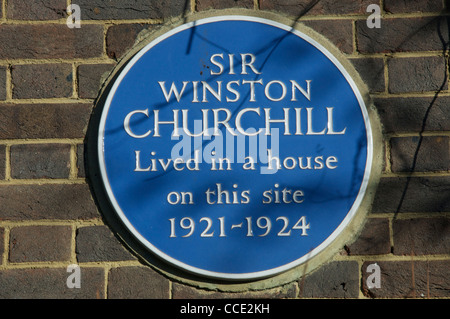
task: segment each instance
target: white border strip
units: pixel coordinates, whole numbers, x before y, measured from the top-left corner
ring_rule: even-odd
[[[292,27],[270,20],[263,18],[249,16],[231,15],[221,16],[206,18],[184,24],[169,31],[151,42],[135,55],[120,74],[109,93],[103,109],[101,119],[99,124],[98,147],[99,161],[101,176],[110,201],[122,221],[136,238],[155,254],[174,265],[195,274],[218,279],[241,280],[258,279],[275,275],[283,272],[301,264],[318,254],[334,241],[354,217],[364,197],[368,184],[372,166],[373,150],[372,131],[369,116],[362,96],[357,86],[349,74],[337,59],[324,47],[313,39]],[[154,46],[175,34],[191,28],[195,26],[220,21],[243,21],[256,22],[276,27],[294,34],[308,42],[322,52],[340,71],[350,85],[357,99],[361,109],[366,127],[367,139],[367,158],[366,167],[361,187],[353,205],[347,215],[341,223],[327,239],[309,253],[298,259],[282,266],[267,270],[242,274],[214,272],[194,267],[179,261],[161,251],[153,245],[137,231],[124,214],[115,198],[109,182],[105,166],[104,151],[104,137],[106,120],[112,100],[118,87],[125,76],[128,72],[141,57]]]

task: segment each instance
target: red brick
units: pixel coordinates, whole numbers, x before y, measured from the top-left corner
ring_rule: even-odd
[[[5,239],[4,236],[5,232],[3,227],[0,227],[0,266],[3,262],[4,246]]]
[[[73,81],[72,66],[69,64],[33,64],[28,65],[13,65],[12,70],[13,98],[19,99],[71,97],[73,89]]]
[[[389,13],[398,13],[421,12],[439,12],[444,9],[442,0],[433,0],[429,1],[417,0],[384,0],[384,10]]]
[[[151,30],[155,26],[146,24],[121,24],[117,25],[114,25],[108,28],[106,36],[106,46],[107,54],[110,58],[118,60],[133,46],[136,40],[138,35],[142,30],[147,29]]]
[[[439,96],[435,99],[432,97],[402,97],[380,98],[375,98],[374,103],[377,109],[384,129],[386,133],[416,132],[427,131],[446,131],[450,130],[450,97]]]
[[[357,298],[359,289],[359,278],[358,263],[353,261],[343,261],[339,262],[332,262],[322,266],[307,276],[299,281],[299,296],[305,298]]]
[[[108,299],[165,299],[169,298],[169,281],[161,275],[147,267],[119,267],[117,268],[112,268],[108,276]]]
[[[161,19],[181,15],[186,11],[190,10],[189,2],[174,0],[161,0],[157,1],[137,0],[110,0],[106,2],[102,0],[76,0],[81,9],[81,16],[83,20],[104,20],[135,19]]]
[[[447,84],[446,73],[446,62],[444,57],[434,56],[429,57],[420,57],[398,58],[393,58],[388,61],[389,87],[388,88],[390,93],[418,92],[433,91],[437,91],[441,89],[446,89]]]
[[[127,260],[135,260],[136,258],[130,252],[126,250],[122,244],[106,226],[93,226],[89,227],[82,227],[77,230],[76,243],[77,260],[80,262],[116,261]]]
[[[450,141],[449,137],[443,136],[429,136],[417,137],[395,137],[390,139],[391,151],[390,159],[392,172],[432,171],[446,171],[450,170]]]
[[[320,21],[303,21],[303,24],[313,29],[327,38],[343,52],[349,54],[353,52],[353,31],[352,22],[349,20],[322,20]]]
[[[383,59],[379,58],[354,58],[349,60],[353,65],[359,74],[371,93],[380,92],[385,92],[384,64]]]
[[[410,178],[402,177],[385,177],[381,178],[374,200],[372,211],[374,213],[405,213],[403,212],[418,213],[446,212],[450,211],[450,199],[448,195],[450,191],[450,178],[445,176],[431,177],[414,177]]]
[[[80,65],[78,68],[78,93],[80,98],[90,98],[95,99],[98,95],[103,81],[105,81],[107,76],[114,66],[114,64],[96,64],[94,65]]]
[[[432,17],[408,18],[381,19],[381,28],[368,28],[366,20],[360,20],[356,22],[357,50],[362,53],[378,53],[420,51],[443,51],[444,47],[441,39],[448,39],[448,32],[445,17],[437,16]]]
[[[84,299],[105,298],[105,276],[103,268],[89,267],[80,267],[81,281],[81,288],[67,288],[67,278],[71,275],[66,268],[43,268],[21,269],[8,269],[0,270],[0,298],[8,299]]]
[[[12,105],[6,104],[0,105],[0,127],[3,127],[0,131],[0,139],[24,139],[47,138],[84,138],[87,128],[92,110],[92,104],[77,104],[70,103],[66,104],[16,104]]]
[[[6,84],[6,67],[0,67],[0,100],[5,100],[6,98],[6,89],[7,91]]]
[[[5,179],[6,163],[6,146],[4,145],[0,145],[0,179]]]
[[[307,0],[260,0],[260,10],[273,10],[282,12],[295,17],[301,16],[305,14],[316,15],[333,15],[356,14],[365,14],[368,5],[378,2],[373,0],[340,0],[342,1],[324,0],[315,1]]]
[[[433,298],[450,297],[450,282],[448,279],[450,275],[450,260],[442,261],[368,261],[364,263],[361,270],[362,274],[362,291],[365,296],[375,298],[426,298],[428,297]],[[380,268],[381,273],[380,282],[380,288],[375,288],[369,289],[367,285],[367,277],[373,274],[373,272],[368,272],[367,267],[371,264],[377,264]]]
[[[67,17],[66,9],[67,5],[67,0],[41,0],[37,1],[17,0],[8,0],[7,7],[7,19],[24,20],[55,20]]]
[[[18,179],[51,178],[68,178],[70,173],[70,157],[71,145],[65,144],[26,144],[22,145],[11,145],[11,177]]]
[[[350,244],[346,249],[349,255],[368,255],[389,254],[391,251],[390,237],[389,226],[389,220],[382,218],[372,218],[367,221],[361,233],[354,243]]]
[[[100,215],[93,200],[88,184],[45,184],[41,185],[0,185],[0,201],[2,204],[0,211],[0,220],[37,220],[41,219],[46,220],[87,220],[100,218]]]
[[[71,256],[71,244],[72,230],[70,226],[22,226],[22,227],[13,227],[10,232],[10,244],[9,261],[13,263],[30,262],[61,261],[69,261]]]
[[[51,59],[62,58],[66,59],[77,58],[86,58],[101,57],[103,53],[103,26],[85,24],[80,28],[69,29],[65,24],[2,24],[0,27],[0,59]]]
[[[418,255],[441,254],[450,254],[450,219],[442,217],[443,218],[426,218],[404,219],[397,219],[393,221],[394,247],[393,254],[400,255]]]
[[[245,8],[249,9],[253,9],[254,5],[254,4],[253,0],[197,0],[197,4],[196,8],[199,12],[200,11],[211,9],[223,9],[235,7]]]

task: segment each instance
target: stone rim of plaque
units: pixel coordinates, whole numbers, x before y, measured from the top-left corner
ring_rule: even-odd
[[[340,250],[354,241],[360,233],[365,223],[375,195],[382,169],[383,155],[382,128],[375,108],[369,96],[368,89],[353,66],[344,55],[326,38],[301,23],[272,12],[258,11],[243,9],[227,9],[195,13],[163,25],[158,30],[146,31],[142,33],[132,49],[122,57],[120,61],[105,83],[112,86],[112,90],[106,91],[107,85],[104,86],[100,95],[109,95],[120,82],[121,78],[139,57],[145,53],[147,47],[156,40],[161,41],[175,33],[203,23],[224,20],[243,20],[261,22],[295,33],[304,37],[332,61],[346,78],[356,95],[362,110],[368,138],[368,157],[362,185],[351,211],[347,215],[339,227],[321,244],[309,254],[295,261],[277,269],[264,271],[254,274],[249,274],[230,276],[203,271],[181,263],[149,247],[141,247],[146,238],[140,238],[139,234],[134,233],[132,224],[128,225],[125,217],[116,203],[106,177],[102,146],[103,132],[107,110],[109,106],[107,101],[101,111],[97,142],[97,152],[100,178],[109,200],[121,222],[125,223],[129,232],[137,239],[137,245],[128,241],[125,236],[121,236],[127,246],[152,266],[156,266],[159,271],[177,280],[195,286],[233,292],[251,289],[259,290],[275,287],[297,280],[321,266],[335,259]],[[163,262],[155,262],[152,255],[157,255]],[[146,251],[151,250],[149,259]]]

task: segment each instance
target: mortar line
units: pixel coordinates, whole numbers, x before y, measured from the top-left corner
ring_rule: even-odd
[[[385,138],[384,142],[385,144],[385,160],[384,158],[385,162],[384,173],[392,173],[391,166],[391,155],[390,140],[389,138]]]
[[[6,139],[4,140],[0,139],[0,144],[4,144],[8,146],[16,145],[31,144],[82,144],[84,143],[84,139],[80,138],[72,138],[74,139],[66,138],[38,138],[34,139]]]
[[[77,179],[78,174],[77,159],[77,145],[76,143],[72,143],[71,145],[70,152],[70,165],[71,165],[69,173],[69,178],[70,180]]]
[[[393,223],[395,216],[395,214],[388,219],[389,223],[389,234],[390,248],[392,254],[394,251],[394,236]]]
[[[4,249],[2,259],[2,263],[0,266],[8,264],[9,254],[9,250],[10,232],[10,227],[6,225],[7,226],[2,226],[4,227],[4,243],[3,247]],[[3,225],[3,223],[1,224]]]
[[[450,212],[431,212],[433,213],[427,212],[403,212],[395,219],[423,219],[444,218],[450,218]],[[387,219],[391,218],[395,216],[394,212],[390,213],[371,213],[369,217],[367,218],[387,218]]]
[[[390,58],[408,58],[433,57],[437,57],[442,56],[442,50],[428,50],[426,51],[396,51],[387,53],[385,52],[361,52],[357,51],[356,53],[349,54],[347,53],[346,55],[351,58],[381,58],[385,57]]]
[[[428,131],[421,134],[420,132],[403,132],[389,133],[385,133],[385,137],[387,138],[398,137],[410,137],[429,136],[448,136],[450,135],[450,131]]]
[[[108,299],[108,289],[109,273],[111,269],[111,267],[105,266],[103,267],[104,271],[104,299]]]
[[[415,92],[393,93],[379,93],[375,92],[369,94],[373,98],[433,98],[436,94],[438,92],[432,91],[426,91],[424,92]],[[440,93],[439,91],[439,96],[446,97],[450,96],[450,92],[442,91]]]
[[[76,225],[72,224],[70,224],[72,232],[71,237],[71,249],[70,260],[71,264],[79,264],[77,263],[76,250],[76,235],[77,229]]]
[[[381,177],[405,177],[403,178],[412,177],[410,178],[419,177],[449,177],[450,175],[450,171],[440,171],[436,172],[399,172],[393,173],[387,172],[383,172]]]
[[[73,62],[72,65],[72,97],[70,98],[74,99],[78,99],[79,98],[78,89],[78,75],[77,66],[75,62]]]
[[[253,3],[253,9],[256,10],[260,10],[260,7],[259,0],[254,0]]]
[[[7,64],[6,71],[6,79],[5,83],[6,87],[6,98],[5,102],[7,102],[13,99],[13,93],[12,74],[12,66],[11,64]]]
[[[125,24],[160,24],[164,23],[164,19],[156,19],[158,18],[153,19],[149,18],[150,19],[119,19],[113,20],[115,19],[93,20],[85,20],[81,19],[82,23],[82,26],[91,25],[97,25],[112,24],[116,25]],[[3,24],[6,25],[67,25],[67,18],[59,18],[61,19],[45,20],[28,20],[10,19],[6,19]]]
[[[86,180],[85,178],[63,179],[15,179],[11,178],[10,180],[3,181],[2,179],[0,182],[0,186],[19,186],[24,185],[22,186],[29,185],[41,186],[44,185],[78,185],[87,184]]]
[[[388,95],[389,93],[389,73],[388,62],[388,58],[386,55],[383,57],[383,61],[384,81],[385,86],[384,90],[384,94]]]
[[[10,64],[23,65],[30,64],[34,65],[39,64],[59,64],[57,63],[64,64],[62,63],[70,64],[74,63],[81,64],[92,64],[107,63],[114,64],[118,63],[113,59],[107,58],[103,57],[95,57],[83,59],[81,58],[8,58],[0,60],[0,66],[7,66]]]
[[[107,33],[111,25],[109,24],[104,24],[103,29],[103,47],[102,54],[104,58],[108,58],[107,49]]]
[[[334,260],[337,261],[359,261],[363,263],[368,261],[383,262],[381,261],[404,262],[410,262],[411,260],[420,262],[421,261],[445,261],[450,260],[450,256],[445,254],[416,255],[412,256],[410,255],[396,255],[389,253],[390,254],[368,255],[350,255],[342,256],[338,254],[337,255]]]
[[[367,297],[363,294],[362,290],[363,286],[363,282],[362,280],[363,276],[362,271],[363,262],[361,260],[357,260],[358,268],[358,287],[359,285],[358,294],[358,299],[367,299]]]
[[[5,176],[4,181],[6,182],[11,180],[11,158],[10,145],[6,145],[5,148]],[[4,180],[0,181],[0,182],[4,182],[2,181]]]
[[[43,104],[78,104],[93,104],[95,100],[96,99],[82,99],[60,98],[44,98],[42,99],[15,99],[4,101],[0,101],[0,105],[8,105],[29,104],[31,105],[36,104],[34,105]]]

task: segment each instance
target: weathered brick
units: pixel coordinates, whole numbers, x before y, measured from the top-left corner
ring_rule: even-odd
[[[450,254],[450,219],[442,217],[443,218],[425,218],[403,219],[394,219],[393,226],[394,254],[399,255],[409,255],[446,254]]]
[[[165,299],[169,298],[169,280],[147,267],[131,266],[133,267],[120,267],[111,269],[108,278],[108,299]]]
[[[128,251],[124,247],[122,243],[118,240],[107,226],[92,226],[90,227],[82,227],[77,230],[76,243],[77,260],[81,262],[113,261],[128,260],[135,260],[136,258]]]
[[[50,178],[68,178],[70,173],[70,157],[71,145],[67,144],[25,144],[21,145],[11,145],[11,177],[19,179]]]
[[[6,89],[7,91],[6,84],[6,67],[0,67],[0,100],[5,100],[6,98]]]
[[[35,1],[19,0],[8,0],[7,13],[7,19],[24,20],[54,20],[63,18],[67,17],[66,9],[67,5],[67,0],[39,0]]]
[[[448,32],[445,17],[437,16],[431,17],[407,18],[381,19],[381,28],[368,28],[366,20],[360,20],[356,22],[356,28],[357,50],[362,53],[378,53],[418,51],[443,51],[445,43],[444,39],[448,39]]]
[[[80,267],[80,278],[81,288],[68,288],[67,283],[68,276],[70,276],[66,268],[44,268],[22,269],[5,269],[0,271],[0,298],[7,299],[84,299],[105,298],[105,276],[103,268],[87,267]]]
[[[409,212],[413,213],[422,212],[448,212],[450,209],[450,199],[448,195],[450,191],[450,178],[445,176],[431,177],[413,177],[409,178],[403,177],[385,177],[381,178],[374,200],[372,211],[374,213],[396,213]]]
[[[439,97],[435,98],[431,97],[411,97],[375,98],[374,103],[377,109],[384,129],[386,133],[414,132],[429,131],[446,131],[450,130],[450,97]]]
[[[370,218],[367,222],[362,231],[360,235],[356,240],[356,241],[347,247],[347,251],[349,255],[366,255],[389,254],[391,250],[389,228],[389,220],[384,218]]]
[[[0,59],[40,59],[65,58],[63,59],[101,57],[103,53],[103,26],[85,24],[80,28],[69,28],[64,24],[2,24],[0,27]]]
[[[69,261],[71,256],[71,244],[72,230],[70,226],[22,226],[22,227],[13,227],[10,232],[10,242],[9,261],[13,263],[30,262],[61,261]]]
[[[303,24],[313,29],[327,38],[343,52],[349,54],[353,52],[353,31],[352,22],[349,20],[322,20],[320,21],[303,21]]]
[[[161,19],[181,15],[190,10],[189,2],[174,0],[149,1],[145,0],[111,0],[106,2],[102,0],[76,0],[81,9],[81,16],[83,20],[107,20],[130,19]]]
[[[137,39],[138,35],[142,30],[147,29],[151,30],[155,26],[146,24],[120,24],[118,25],[114,25],[108,28],[106,36],[106,48],[107,54],[110,58],[118,60],[130,49],[131,49]]]
[[[84,154],[84,144],[79,144],[81,145],[77,145],[77,168],[78,174],[77,176],[81,178],[86,177],[85,165]]]
[[[13,88],[13,98],[22,99],[31,98],[48,98],[69,97],[72,95],[73,87],[73,81],[72,66],[69,64],[29,64],[25,65],[14,65],[11,72]]]
[[[368,86],[369,92],[373,93],[378,92],[385,92],[384,64],[383,59],[379,58],[354,58],[349,60],[353,65],[359,74],[366,85]]]
[[[444,9],[442,0],[433,0],[429,1],[417,0],[384,0],[384,10],[389,13],[398,13],[421,12],[439,12]]]
[[[92,110],[92,104],[76,104],[70,103],[68,104],[30,104],[0,105],[0,127],[1,125],[0,136],[1,139],[24,139],[47,138],[84,138]]]
[[[5,239],[4,237],[5,235],[4,228],[2,227],[0,227],[0,266],[3,262],[4,247],[4,243]]]
[[[446,74],[446,64],[445,57],[433,56],[431,57],[420,57],[398,58],[393,58],[388,60],[388,64],[389,84],[388,88],[390,93],[418,92],[431,91],[436,91],[446,87],[447,83]]]
[[[54,219],[59,220],[74,220],[79,219],[86,220],[99,218],[100,216],[91,195],[88,184],[46,184],[42,185],[0,185],[0,201],[2,204],[0,210],[0,220],[34,220],[41,219],[50,220]]]
[[[428,136],[420,137],[417,136],[413,137],[395,137],[390,139],[391,153],[390,159],[392,172],[432,171],[445,171],[450,170],[450,141],[449,137],[443,136]]]
[[[104,81],[109,72],[111,71],[115,64],[97,64],[95,65],[80,65],[78,68],[78,93],[80,98],[95,98],[98,96],[101,85]]]
[[[299,297],[308,298],[357,298],[359,289],[359,278],[358,263],[351,261],[342,261],[340,262],[332,262],[324,265],[299,281],[300,292],[299,293]]]
[[[6,163],[6,146],[4,145],[0,145],[0,179],[5,179]]]
[[[172,299],[222,299],[226,298],[239,299],[270,299],[291,298],[295,298],[297,293],[294,283],[291,283],[284,286],[271,289],[267,289],[259,291],[233,292],[222,292],[200,289],[176,283],[172,283]]]
[[[249,9],[253,9],[254,5],[254,4],[253,0],[197,0],[197,4],[196,8],[199,12],[200,11],[211,9],[223,9],[235,7],[245,8]]]
[[[428,297],[433,298],[446,297],[450,297],[450,282],[448,279],[450,275],[450,260],[442,261],[367,261],[362,266],[362,291],[365,296],[375,298],[419,298]],[[376,263],[380,268],[381,273],[380,284],[381,288],[373,288],[369,289],[367,285],[367,277],[374,273],[367,270],[368,265]]]
[[[260,0],[260,10],[270,10],[279,11],[295,17],[301,16],[305,14],[316,15],[333,15],[356,14],[365,14],[367,6],[377,2],[373,0],[360,0],[356,1],[352,0],[344,0],[340,1],[326,0],[317,1],[305,0]]]

